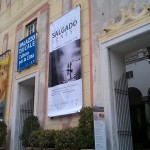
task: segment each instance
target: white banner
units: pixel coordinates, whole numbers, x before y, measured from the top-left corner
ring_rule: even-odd
[[[53,22],[50,26],[50,40],[49,61],[49,77],[48,98],[48,109],[47,114],[50,118],[51,117],[79,112],[82,107],[82,89],[81,68],[81,56],[80,35],[80,6],[77,6],[77,7],[73,9],[60,18]]]

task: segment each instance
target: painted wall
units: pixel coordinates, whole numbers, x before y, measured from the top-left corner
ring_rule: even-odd
[[[90,14],[90,0],[41,0],[10,0],[6,4],[6,0],[1,0],[0,3],[0,53],[2,53],[4,48],[11,49],[11,59],[9,71],[9,78],[7,91],[7,99],[5,111],[5,120],[8,125],[8,135],[12,134],[11,133],[12,127],[12,119],[14,116],[12,108],[17,101],[14,97],[16,97],[14,92],[16,87],[15,84],[19,80],[27,77],[34,73],[38,73],[38,87],[37,108],[34,108],[38,110],[36,115],[38,115],[41,125],[44,128],[48,129],[52,128],[55,129],[59,129],[71,126],[77,126],[78,122],[79,115],[77,114],[58,117],[52,119],[48,118],[46,114],[47,102],[47,97],[48,75],[48,57],[49,27],[50,23],[68,11],[72,8],[79,4],[81,5],[81,44],[82,66],[83,88],[83,102],[84,106],[91,106],[93,102],[92,93],[92,81],[91,58],[91,49]],[[18,73],[16,69],[17,65],[17,54],[18,42],[23,39],[27,35],[26,26],[31,21],[37,17],[37,64],[25,69]]]
[[[95,104],[96,102],[99,98],[98,84],[99,86],[100,84],[98,80],[99,74],[100,74],[99,69],[99,59],[100,61],[99,48],[100,46],[97,41],[97,36],[104,27],[107,26],[110,21],[118,15],[120,9],[123,8],[127,8],[129,4],[129,3],[134,2],[138,2],[138,4],[145,3],[150,3],[150,0],[139,0],[141,1],[133,0],[112,0],[108,1],[104,0],[98,1],[100,0],[96,0],[92,1],[92,48],[93,66],[93,72],[94,92],[94,100]]]

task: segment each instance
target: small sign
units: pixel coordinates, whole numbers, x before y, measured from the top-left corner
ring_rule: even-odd
[[[35,32],[31,34],[22,40],[18,43],[18,59],[17,66],[17,70],[20,70],[31,65],[36,63],[36,32]]]
[[[104,107],[94,106],[93,108],[94,122],[94,126],[95,142],[95,150],[106,150],[106,138],[105,127],[104,116],[105,118],[104,113]]]

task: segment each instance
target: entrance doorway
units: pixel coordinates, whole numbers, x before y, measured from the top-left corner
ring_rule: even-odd
[[[149,123],[150,113],[150,101],[148,92],[150,87],[150,57],[149,47],[150,45],[147,40],[147,38],[150,38],[150,33],[146,32],[145,34],[133,38],[118,45],[113,46],[109,49],[112,78],[112,83],[114,91],[114,99],[115,109],[117,124],[117,130],[118,144],[119,150],[127,150],[125,149],[132,150],[141,150],[150,149],[149,127],[150,121]],[[124,86],[127,85],[127,88]]]
[[[94,76],[95,94],[96,103],[105,107],[105,114],[106,136],[107,150],[128,150],[133,150],[134,146],[133,139],[129,137],[133,137],[132,132],[133,131],[128,128],[127,132],[123,132],[125,128],[118,128],[120,123],[123,125],[127,125],[123,123],[127,122],[131,125],[128,125],[132,128],[132,121],[130,113],[134,112],[135,107],[132,111],[131,108],[131,101],[135,100],[129,100],[130,98],[128,94],[128,89],[127,92],[122,89],[123,94],[120,96],[122,99],[122,95],[127,95],[126,98],[128,97],[128,101],[128,105],[122,105],[122,109],[116,105],[118,104],[116,98],[115,82],[122,78],[123,74],[127,74],[125,73],[129,71],[129,75],[132,75],[132,70],[127,70],[125,58],[131,54],[144,48],[150,48],[150,41],[149,43],[150,36],[150,28],[149,17],[147,14],[147,7],[145,10],[145,14],[141,13],[139,15],[135,15],[130,8],[129,15],[125,16],[121,12],[121,17],[120,21],[112,22],[103,30],[98,37],[99,45],[98,57],[98,61],[94,61],[95,68],[94,72]],[[141,111],[147,112],[145,116],[147,116],[149,103],[148,102],[150,93],[147,98],[144,93],[144,96],[142,92],[137,86],[131,86],[130,87],[128,83],[127,89],[133,87],[139,89],[142,95],[142,98],[140,98],[140,105],[142,106],[136,108],[138,113]],[[123,144],[121,143],[123,135],[120,136],[119,133],[124,134],[122,133],[128,134],[128,136],[123,136],[126,137],[126,141],[130,141],[132,142],[127,142]],[[121,114],[117,112],[117,107],[121,110],[122,116],[118,116]],[[129,111],[128,120],[127,119],[126,115],[124,115],[127,111],[123,111],[125,110]],[[121,118],[122,122],[119,120],[118,122],[118,118]],[[141,114],[142,120],[143,118],[143,114]],[[138,56],[141,56],[140,52]],[[149,54],[146,56],[149,58]],[[147,76],[147,82],[149,79]],[[119,89],[117,92],[120,93]],[[123,107],[127,107],[126,109]],[[136,64],[138,63],[133,63]],[[138,80],[141,81],[143,80]],[[126,82],[121,82],[124,83]],[[147,122],[147,117],[146,120]]]
[[[23,150],[23,148],[22,143],[20,138],[21,132],[22,134],[24,120],[29,116],[33,115],[34,113],[35,90],[35,77],[31,77],[23,80],[23,79],[16,83],[16,92],[15,96],[16,100],[14,104],[14,110],[13,115],[14,113],[13,126],[12,136],[11,138],[13,139],[10,147],[11,147],[12,150]]]
[[[17,148],[15,149],[22,150],[23,150],[22,143],[20,139],[20,135],[21,135],[23,128],[23,124],[25,119],[30,116],[33,115],[34,111],[34,97],[35,83],[35,79],[34,77],[23,81],[19,83],[19,90],[18,101],[19,105],[18,116],[19,120],[18,121],[18,139]]]
[[[38,98],[39,80],[39,75],[38,71],[27,76],[22,77],[15,80],[14,89],[14,93],[13,100],[14,98],[13,105],[13,106],[11,114],[11,123],[12,121],[11,128],[11,137],[10,141],[11,141],[10,145],[10,149],[13,150],[23,150],[22,144],[20,138],[21,132],[22,134],[23,124],[24,120],[29,116],[34,115],[38,116]]]
[[[134,150],[137,150],[150,149],[149,127],[150,123],[150,101],[148,92],[150,87],[150,79],[149,81],[150,73],[150,55],[149,46],[145,48],[139,49],[127,55],[125,58],[126,72],[128,84],[128,92],[130,108],[131,124],[132,130],[133,146]]]

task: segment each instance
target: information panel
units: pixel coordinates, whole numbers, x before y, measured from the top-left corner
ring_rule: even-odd
[[[94,106],[93,108],[94,122],[94,126],[95,142],[95,150],[106,150],[106,136],[105,129],[104,114],[104,107]]]
[[[50,117],[68,114],[74,113],[79,111],[82,107],[82,88],[81,67],[81,56],[80,35],[80,6],[77,6],[69,12],[52,23],[51,22],[50,29],[50,37],[49,64],[49,71],[48,104],[48,108],[47,115]]]
[[[17,70],[20,70],[31,65],[36,63],[36,32],[35,32],[31,34],[22,40],[18,43],[18,59],[17,66]]]

